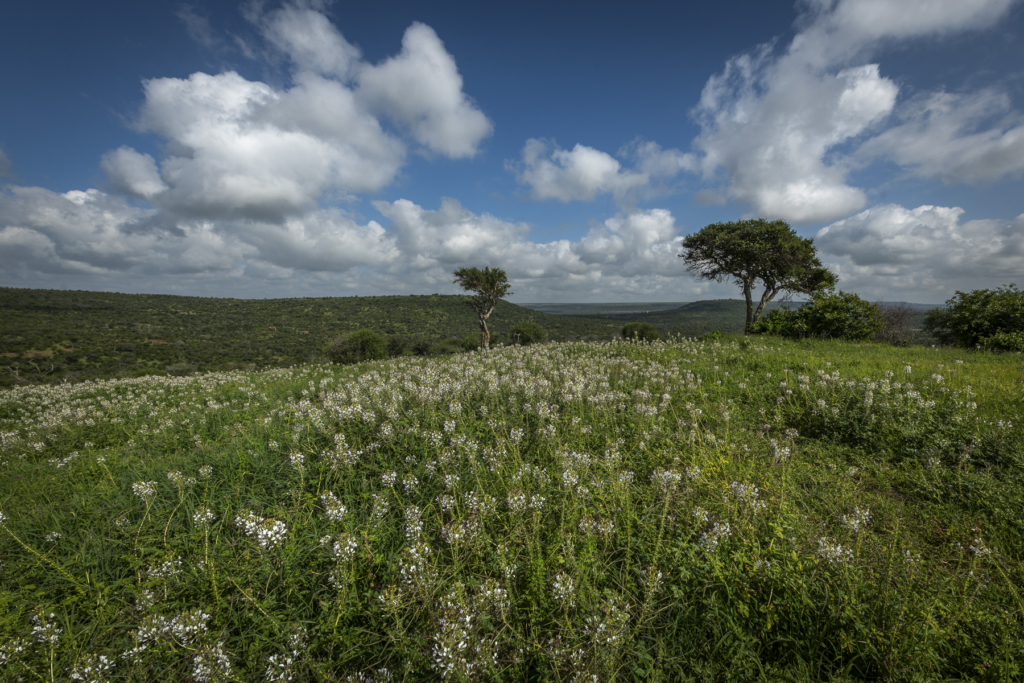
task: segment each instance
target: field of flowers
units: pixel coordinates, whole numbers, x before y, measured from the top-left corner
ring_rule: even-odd
[[[1020,355],[804,342],[681,339],[652,345],[572,343],[366,364],[33,386],[0,393],[0,680],[146,681],[699,680],[1020,680],[1024,673],[1024,370]]]

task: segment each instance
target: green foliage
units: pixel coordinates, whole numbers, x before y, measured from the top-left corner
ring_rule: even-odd
[[[721,282],[731,278],[743,292],[746,303],[746,329],[759,320],[767,305],[782,291],[810,295],[834,289],[837,278],[820,263],[812,239],[799,237],[786,221],[758,219],[711,224],[683,239],[682,246],[684,250],[680,257],[684,259],[688,270],[699,278]],[[753,304],[753,289],[760,282],[765,288],[756,309]]]
[[[796,309],[775,308],[751,328],[751,332],[757,334],[771,334],[791,338],[813,338],[855,341],[870,338],[883,328],[883,322],[875,305],[864,300],[855,293],[840,293],[816,294],[810,302]]]
[[[361,329],[373,329],[384,335],[401,335],[419,344],[413,353],[425,353],[434,342],[452,337],[464,337],[478,329],[478,316],[465,305],[465,297],[452,295],[304,298],[258,300],[0,288],[0,386],[101,379],[167,372],[183,373],[294,366],[321,359],[337,337]],[[545,314],[502,301],[496,305],[492,333],[504,333],[519,322],[534,320],[544,326],[553,340],[607,339],[616,334],[623,323]]]
[[[380,360],[388,357],[389,353],[388,343],[382,336],[373,330],[363,329],[341,337],[333,344],[327,354],[332,362],[340,364],[351,364],[371,360]]]
[[[510,335],[513,342],[524,346],[536,343],[540,343],[547,339],[547,331],[537,323],[530,321],[520,323],[512,328]]]
[[[481,332],[481,345],[484,349],[488,349],[490,345],[490,334],[486,322],[500,299],[511,294],[511,286],[503,269],[487,267],[481,269],[474,267],[463,267],[454,272],[455,278],[453,282],[465,290],[475,292],[477,296],[469,298],[465,301],[478,315]]]
[[[677,681],[1021,680],[1024,645],[1024,437],[1023,368],[1016,356],[950,349],[880,347],[829,341],[714,338],[656,344],[555,344],[431,359],[133,379],[0,390],[0,653],[4,680],[240,680]]]
[[[393,357],[398,357],[404,355],[409,352],[412,343],[406,335],[396,334],[390,334],[385,337],[385,344],[386,342],[388,356]]]
[[[652,341],[659,340],[661,336],[658,330],[652,324],[639,322],[641,323],[628,323],[622,329],[621,333],[624,338],[635,341]]]
[[[946,307],[933,309],[926,315],[925,326],[941,343],[971,348],[979,347],[991,350],[1024,351],[1024,293],[1014,283],[994,290],[980,289],[965,293],[957,291],[953,297],[946,301]]]

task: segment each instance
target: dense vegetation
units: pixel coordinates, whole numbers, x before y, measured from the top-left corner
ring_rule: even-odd
[[[186,374],[197,371],[287,367],[323,358],[339,335],[367,328],[380,334],[404,337],[409,348],[417,342],[435,344],[479,334],[478,316],[464,303],[467,297],[438,295],[254,300],[0,288],[0,386],[20,384],[14,375],[31,382],[73,380],[154,374]],[[512,327],[525,322],[537,322],[553,340],[608,339],[618,334],[622,323],[550,315],[500,301],[490,321],[498,338],[509,338]]]
[[[592,681],[597,680],[1021,680],[1024,672],[1024,418],[1020,356],[960,350],[756,339],[644,344],[549,344],[430,359],[407,358],[373,363],[19,387],[0,393],[0,668],[4,680]]]
[[[1024,292],[1011,284],[994,290],[980,289],[965,293],[959,291],[947,301],[945,307],[929,312],[924,325],[941,342],[971,348],[1024,352]]]

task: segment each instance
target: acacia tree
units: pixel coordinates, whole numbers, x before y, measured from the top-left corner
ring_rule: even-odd
[[[463,267],[454,272],[454,283],[459,285],[466,291],[475,292],[476,296],[468,298],[466,303],[478,314],[481,331],[481,343],[484,350],[489,349],[490,335],[486,322],[499,300],[505,296],[512,294],[506,273],[503,269],[486,267],[482,269]]]
[[[837,281],[835,275],[821,265],[811,239],[799,237],[786,221],[755,219],[707,225],[698,232],[687,236],[682,243],[684,251],[679,256],[684,259],[688,270],[699,278],[721,282],[730,278],[742,289],[746,302],[746,332],[760,318],[766,306],[781,292],[805,294],[809,295],[833,289]],[[753,290],[759,281],[765,289],[755,310],[753,301]]]

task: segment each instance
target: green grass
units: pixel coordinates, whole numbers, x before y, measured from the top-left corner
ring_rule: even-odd
[[[0,393],[0,676],[5,680],[379,680],[665,681],[786,680],[1021,680],[1024,657],[1024,412],[1021,356],[760,338],[644,345],[571,343],[341,367],[326,366],[17,388]]]

